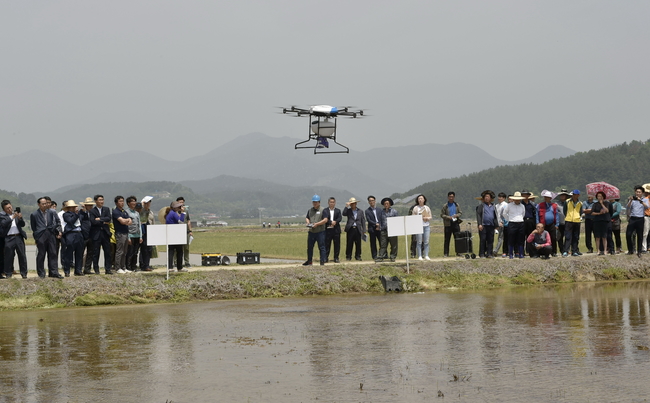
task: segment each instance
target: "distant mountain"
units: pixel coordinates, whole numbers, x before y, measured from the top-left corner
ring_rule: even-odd
[[[79,171],[79,166],[49,153],[37,150],[31,150],[20,154],[8,156],[0,158],[0,164],[3,168],[2,186],[7,189],[11,189],[17,192],[32,192],[45,189],[49,190],[69,184],[76,180],[75,174]]]
[[[189,187],[194,192],[215,204],[215,206],[231,206],[230,209],[235,208],[255,211],[259,208],[264,208],[266,214],[284,215],[303,214],[311,207],[311,198],[315,193],[321,196],[323,206],[327,205],[327,198],[334,197],[337,201],[337,206],[342,209],[349,198],[355,195],[347,191],[321,186],[303,186],[297,187],[272,183],[264,180],[239,178],[227,175],[221,175],[214,178],[198,181],[184,181],[183,185]]]
[[[67,186],[108,182],[135,181],[171,181],[183,183],[190,181],[210,179],[220,175],[262,180],[278,184],[297,187],[318,186],[347,191],[362,200],[370,194],[380,197],[397,192],[401,192],[425,182],[468,174],[492,167],[527,162],[539,162],[564,156],[574,152],[562,146],[550,146],[529,158],[513,162],[497,159],[478,147],[466,143],[430,144],[411,146],[383,147],[361,152],[353,151],[347,154],[314,155],[311,150],[295,150],[294,145],[299,139],[286,137],[276,138],[260,133],[249,133],[206,153],[181,162],[169,161],[141,151],[130,151],[106,156],[80,166],[43,152],[33,151],[16,156],[0,158],[0,165],[21,167],[5,178],[4,184],[6,188],[24,192],[47,192]],[[39,161],[29,165],[26,161]]]
[[[516,165],[526,163],[540,164],[553,159],[567,157],[572,155],[576,153],[576,151],[561,145],[553,145],[547,147],[539,152],[528,158],[522,160],[514,161],[506,165]]]
[[[286,137],[275,138],[259,133],[252,133],[238,138],[200,157],[194,158],[180,169],[170,174],[169,179],[182,180],[187,178],[202,179],[212,176],[216,173],[241,177],[260,179],[280,184],[296,186],[312,185],[323,186],[347,190],[359,198],[365,198],[368,194],[385,195],[405,190],[423,182],[475,172],[494,166],[511,164],[512,162],[497,159],[476,146],[462,143],[453,143],[445,145],[429,144],[414,146],[384,147],[362,152],[352,151],[348,154],[315,155],[309,150],[294,150],[294,144],[300,140]],[[556,158],[552,149],[542,151],[529,159]],[[557,150],[562,156],[571,151],[563,147]],[[408,167],[411,161],[425,162],[416,166]]]
[[[106,173],[113,173],[129,171],[132,172],[166,172],[175,170],[183,164],[182,162],[166,160],[146,152],[137,150],[133,150],[120,153],[108,155],[83,165],[82,169],[90,179]],[[145,177],[148,175],[141,175]]]
[[[103,194],[107,201],[107,206],[113,206],[113,198],[118,194],[124,197],[134,195],[139,199],[146,195],[153,195],[152,209],[156,211],[168,205],[179,196],[183,196],[191,207],[191,211],[198,213],[212,213],[229,216],[233,215],[255,217],[259,216],[259,208],[263,208],[263,216],[272,216],[303,215],[311,206],[311,199],[314,194],[318,194],[322,197],[324,206],[328,197],[336,197],[341,208],[352,195],[348,192],[331,188],[316,186],[296,187],[280,185],[257,179],[247,179],[224,175],[214,178],[197,181],[186,181],[182,183],[168,181],[152,182],[108,182],[62,188],[50,194],[53,199],[59,201],[70,199],[81,201],[96,194]],[[160,196],[169,193],[168,197]]]
[[[650,176],[650,140],[643,142],[636,141],[606,148],[576,153],[570,156],[551,160],[540,164],[529,163],[511,166],[500,166],[465,175],[424,183],[405,192],[393,194],[396,199],[422,193],[426,195],[431,206],[437,209],[445,203],[448,191],[455,191],[457,201],[468,216],[473,216],[475,208],[478,202],[474,199],[483,191],[489,189],[497,193],[502,192],[509,194],[526,189],[539,196],[543,188],[556,192],[563,188],[570,190],[578,189],[585,193],[586,184],[603,180],[620,188],[622,198],[632,194],[634,185],[647,183]]]

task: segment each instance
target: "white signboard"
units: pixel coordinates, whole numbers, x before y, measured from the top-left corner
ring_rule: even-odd
[[[166,224],[162,225],[147,225],[147,245],[183,245],[187,243],[187,224]]]
[[[417,234],[423,234],[423,221],[421,215],[408,215],[410,216],[387,217],[388,235],[389,237]]]

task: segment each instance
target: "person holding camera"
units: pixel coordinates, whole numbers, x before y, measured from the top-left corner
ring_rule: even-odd
[[[315,243],[318,243],[320,261],[320,265],[324,265],[326,259],[325,234],[327,219],[327,217],[323,218],[323,210],[320,204],[320,196],[314,195],[312,198],[312,207],[308,211],[305,218],[307,227],[309,228],[308,236],[307,255],[307,259],[303,264],[303,266],[311,266],[313,258],[313,248]]]
[[[4,238],[4,259],[3,263],[4,269],[4,274],[0,271],[0,278],[12,278],[14,267],[14,257],[17,253],[19,263],[20,273],[23,279],[27,277],[27,263],[24,240],[28,237],[23,229],[25,225],[19,206],[14,210],[9,200],[3,200],[1,203],[2,211],[0,211],[0,237]]]
[[[176,262],[176,268],[178,272],[188,272],[187,268],[183,268],[183,264],[184,244],[178,245],[169,245],[167,253],[168,255],[168,265],[171,269],[174,265],[174,259]],[[166,224],[184,224],[186,219],[185,207],[181,202],[175,201],[170,204],[170,210],[165,217]]]
[[[176,200],[178,202],[183,206],[183,212],[185,213],[185,217],[183,221],[187,224],[187,241],[185,245],[183,245],[183,250],[184,268],[191,268],[190,259],[190,239],[193,235],[191,220],[189,213],[189,206],[185,206],[185,200],[183,196],[179,196]]]
[[[70,277],[70,271],[74,263],[74,276],[83,276],[83,254],[85,245],[82,227],[83,216],[79,213],[79,206],[72,200],[68,200],[65,205],[62,217],[64,225],[63,236],[65,248],[62,248],[63,258],[63,270],[66,277]]]
[[[637,244],[636,249],[637,256],[641,258],[644,224],[644,210],[650,207],[645,205],[642,201],[644,189],[638,185],[634,187],[635,192],[634,196],[629,196],[627,205],[628,225],[626,231],[626,239],[628,247],[628,254],[632,255],[636,252],[632,241],[632,235],[636,233],[636,240]]]

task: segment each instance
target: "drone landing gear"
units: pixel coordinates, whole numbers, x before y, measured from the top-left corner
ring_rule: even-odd
[[[309,139],[295,144],[295,149],[314,148],[314,154],[348,153],[349,153],[349,148],[336,141],[336,117],[332,123],[327,117],[322,121],[320,116],[317,116],[317,120],[311,121],[313,115],[310,114],[309,125]],[[339,146],[334,149],[330,149],[330,141]],[[316,140],[316,144],[303,145],[303,144]]]
[[[304,149],[309,148],[314,149],[314,154],[346,153],[349,153],[349,148],[339,143],[332,137],[328,138],[314,135],[310,135],[310,139],[300,142],[295,145],[295,149]],[[331,144],[330,141],[339,146],[336,150],[332,150],[329,148]],[[301,145],[303,144],[311,142],[311,141],[315,140],[317,144]]]

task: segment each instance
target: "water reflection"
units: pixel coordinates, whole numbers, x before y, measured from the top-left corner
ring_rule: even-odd
[[[455,401],[643,401],[650,392],[645,376],[650,359],[650,289],[648,281],[610,284],[584,284],[475,292],[304,298],[239,301],[220,301],[207,303],[0,313],[0,402],[89,401],[100,399],[110,401],[286,401],[432,401],[442,395]]]

